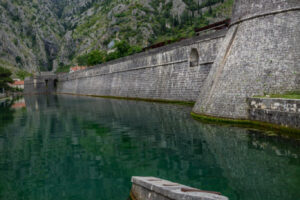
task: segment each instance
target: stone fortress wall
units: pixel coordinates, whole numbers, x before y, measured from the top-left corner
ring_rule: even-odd
[[[293,128],[300,129],[300,99],[292,99],[270,98],[250,98],[248,99],[249,109],[249,119],[257,121],[261,121],[280,125]]]
[[[57,77],[56,75],[50,72],[44,72],[40,74],[32,77],[27,77],[24,82],[24,93],[27,94],[45,94],[55,92],[57,88],[57,81],[58,83]]]
[[[142,99],[196,102],[192,112],[198,115],[235,119],[249,119],[263,121],[258,117],[253,118],[249,110],[248,99],[257,96],[261,96],[265,94],[282,93],[289,91],[300,91],[300,0],[236,0],[229,29],[219,31],[209,35],[199,36],[176,43],[96,66],[70,74],[57,75],[57,88],[53,86],[52,90],[60,93],[114,97],[118,97]],[[268,122],[282,124],[272,118],[262,117]],[[25,82],[25,92],[27,86],[33,85],[33,79]],[[41,79],[42,90],[49,90]],[[38,89],[32,86],[29,91]]]
[[[211,35],[205,36],[200,36],[185,40],[180,42],[155,49],[124,58],[113,61],[84,70],[69,74],[57,76],[59,82],[57,92],[75,94],[104,96],[162,100],[191,101],[195,102],[199,94],[201,88],[208,74],[217,54],[218,49],[222,42],[227,30],[222,30]]]
[[[201,91],[198,99],[193,111],[198,114],[220,117],[240,119],[248,119],[248,111],[247,98],[258,95],[282,93],[289,91],[296,91],[300,89],[300,0],[236,0],[235,3],[231,25],[217,56],[211,71]]]

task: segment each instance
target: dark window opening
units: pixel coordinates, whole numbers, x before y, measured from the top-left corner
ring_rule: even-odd
[[[58,80],[56,78],[54,81],[54,89],[58,88],[57,87]]]
[[[193,48],[191,51],[190,58],[190,67],[198,66],[199,64],[199,54],[197,50],[198,49]]]
[[[45,80],[46,88],[48,87],[48,80]]]

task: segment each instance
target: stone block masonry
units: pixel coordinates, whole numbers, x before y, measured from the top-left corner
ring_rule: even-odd
[[[134,200],[228,200],[228,198],[219,194],[216,192],[204,191],[186,186],[180,184],[157,178],[151,177],[132,177],[132,181],[131,198]]]
[[[70,74],[62,75],[58,75],[58,93],[64,93],[88,95],[133,98],[151,99],[156,100],[189,101],[195,102],[198,96],[204,81],[205,81],[208,74],[217,54],[218,49],[226,33],[226,29],[212,35],[196,37],[163,47],[151,50],[138,54],[100,65],[81,71]]]
[[[24,82],[24,93],[27,94],[44,94],[56,92],[57,86],[57,78],[55,74],[51,73],[43,72],[41,74],[26,78]]]
[[[248,119],[248,111],[247,98],[255,96],[262,96],[265,94],[278,94],[287,92],[300,90],[300,0],[278,0],[274,1],[266,0],[236,0],[234,8],[232,22],[214,63],[193,110],[197,114],[217,117],[239,119]]]
[[[276,124],[288,127],[296,128],[300,129],[300,100],[281,99],[273,98],[250,98],[248,99],[249,109],[249,118],[252,120],[267,122],[269,123]]]
[[[266,94],[279,94],[292,91],[300,91],[300,0],[235,0],[231,23],[229,29],[218,31],[213,34],[195,37],[176,43],[123,58],[70,74],[58,75],[56,92],[61,93],[111,97],[117,97],[155,100],[197,102],[193,109],[193,114],[209,118],[223,118],[241,120],[259,120],[299,128],[297,124],[298,115],[289,111],[278,111],[271,109],[251,108],[250,114],[247,99]],[[40,77],[25,83],[25,91],[36,91],[41,92],[50,90],[45,83],[45,79]]]

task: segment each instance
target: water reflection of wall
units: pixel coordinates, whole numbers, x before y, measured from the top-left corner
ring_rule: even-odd
[[[55,98],[26,97],[26,102],[28,106],[28,115],[24,111],[22,116],[14,120],[14,124],[9,126],[2,132],[0,137],[3,138],[0,148],[0,199],[70,199],[73,195],[79,199],[92,199],[96,196],[100,199],[118,199],[116,198],[110,198],[113,194],[113,189],[110,193],[104,193],[103,190],[109,191],[110,185],[101,185],[96,179],[103,176],[101,168],[101,161],[92,160],[88,154],[81,151],[78,144],[71,145],[75,134],[68,127],[72,128],[72,124],[63,124],[68,121],[58,121],[63,118],[63,113],[56,112],[55,106],[51,108],[50,104],[54,102]],[[82,184],[87,188],[94,193],[82,193]],[[65,133],[61,132],[60,126],[64,126]],[[85,181],[87,177],[96,181]],[[94,168],[90,167],[93,162]]]
[[[198,159],[211,166],[215,165],[222,169],[222,174],[229,183],[230,186],[244,192],[237,195],[242,199],[275,199],[278,197],[285,197],[281,199],[292,199],[296,196],[300,195],[298,191],[300,170],[299,165],[299,151],[290,144],[282,139],[264,136],[257,132],[245,129],[213,126],[196,123],[192,121],[186,108],[153,103],[120,101],[114,100],[94,100],[100,104],[93,109],[99,110],[107,116],[113,116],[119,124],[121,123],[136,130],[141,128],[141,131],[150,132],[154,133],[159,132],[163,134],[153,134],[151,140],[156,140],[155,137],[159,137],[158,141],[162,142],[160,146],[188,151],[187,155],[194,156],[199,156]],[[91,110],[80,103],[78,108],[73,110]],[[173,138],[168,136],[169,132],[176,133]],[[291,192],[286,192],[286,188],[291,188]],[[188,166],[183,172],[188,173]],[[187,161],[186,166],[193,165]],[[144,134],[138,132],[135,134]]]
[[[297,177],[299,177],[299,150],[288,143],[277,139],[264,138],[243,129],[205,125],[191,119],[189,113],[191,108],[166,104],[67,96],[29,96],[25,98],[27,110],[14,120],[14,124],[7,126],[1,133],[2,142],[0,146],[0,189],[0,197],[7,199],[16,199],[18,194],[31,199],[64,199],[74,197],[78,199],[120,199],[121,195],[129,192],[130,184],[129,180],[132,175],[142,175],[157,176],[204,189],[220,191],[234,199],[290,199],[297,194]]]
[[[299,185],[300,166],[299,157],[299,149],[297,150],[277,138],[271,138],[264,136],[254,131],[246,131],[235,130],[233,127],[231,133],[215,129],[211,129],[204,131],[204,136],[205,140],[208,144],[210,151],[213,152],[216,159],[216,163],[223,171],[223,175],[228,178],[229,184],[235,189],[243,192],[239,194],[239,199],[263,199],[267,200],[278,199],[293,199],[300,196],[299,190],[297,188]],[[234,138],[238,136],[238,140]]]

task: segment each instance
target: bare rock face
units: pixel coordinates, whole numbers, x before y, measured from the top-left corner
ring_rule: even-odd
[[[248,119],[247,102],[247,98],[259,95],[279,93],[290,91],[300,90],[300,53],[300,1],[296,0],[279,0],[268,2],[261,0],[236,0],[234,8],[232,24],[222,45],[208,78],[202,89],[197,102],[194,108],[195,113],[220,117]]]
[[[173,7],[171,11],[172,15],[175,16],[181,16],[181,15],[184,11],[186,9],[186,5],[184,4],[182,0],[176,0],[174,1],[173,2]]]
[[[128,41],[133,45],[148,46],[151,39],[158,37],[161,34],[159,30],[164,24],[166,29],[173,30],[172,24],[175,19],[180,22],[180,18],[185,14],[185,17],[194,15],[196,12],[190,10],[195,9],[195,5],[201,5],[205,0],[194,0],[193,4],[188,4],[182,0],[167,1],[151,0],[123,1],[114,0],[108,1],[82,0],[41,0],[23,1],[20,4],[19,1],[1,0],[0,5],[0,65],[15,69],[23,69],[30,72],[42,70],[56,70],[59,65],[76,64],[76,57],[95,49],[107,50],[107,45],[110,41],[119,39]]]
[[[55,22],[55,16],[50,9],[47,4],[36,4],[32,2],[24,2],[20,4],[5,0],[2,0],[0,4],[1,19],[0,20],[1,25],[0,32],[0,64],[5,67],[14,67],[23,69],[30,72],[36,71],[40,68],[45,69],[43,70],[51,69],[52,65],[49,61],[58,53],[57,49],[57,45],[59,38],[55,35],[60,32],[63,28],[60,24]]]

